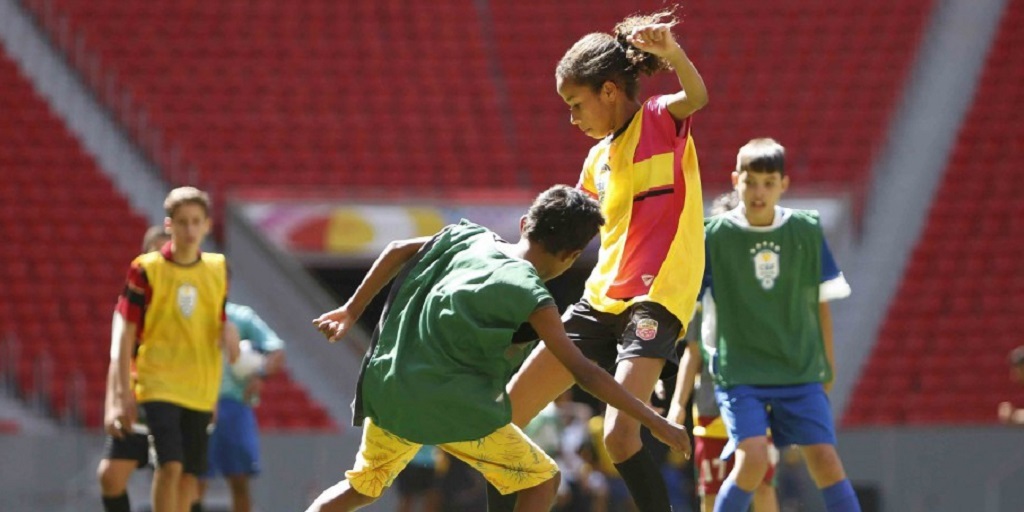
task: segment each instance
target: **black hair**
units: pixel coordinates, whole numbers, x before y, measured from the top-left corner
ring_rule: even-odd
[[[785,148],[772,138],[757,138],[751,140],[740,149],[737,155],[736,172],[779,173],[785,177]]]
[[[142,246],[142,252],[145,253],[150,251],[150,246],[154,245],[156,241],[165,238],[169,239],[171,235],[166,232],[164,225],[155,225],[148,228],[144,235]]]
[[[618,23],[611,33],[591,33],[578,40],[566,53],[559,62],[556,68],[556,78],[582,85],[589,86],[594,92],[599,91],[605,82],[611,81],[623,90],[630,101],[637,98],[639,74],[650,75],[669,68],[668,62],[657,56],[643,51],[628,43],[627,38],[636,27],[662,22],[674,24],[678,21],[675,15],[675,7],[666,10],[646,15],[633,15]]]
[[[582,250],[598,233],[600,228],[605,222],[598,202],[577,189],[563,185],[557,185],[539,194],[527,213],[522,235],[532,242],[540,244],[546,252],[557,255],[564,252]]]

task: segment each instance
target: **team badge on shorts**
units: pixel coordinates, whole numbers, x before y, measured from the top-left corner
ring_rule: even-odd
[[[190,284],[186,283],[179,286],[177,293],[177,303],[180,311],[185,318],[190,318],[196,307],[198,296],[197,288]]]
[[[658,323],[656,320],[649,318],[638,319],[636,325],[635,332],[638,338],[646,341],[650,341],[656,337],[658,329]]]

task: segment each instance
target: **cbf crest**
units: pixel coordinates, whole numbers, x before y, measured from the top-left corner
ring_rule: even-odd
[[[780,273],[780,255],[781,247],[777,244],[767,241],[756,243],[756,245],[749,250],[753,258],[755,275],[764,290],[769,290],[773,288]]]
[[[196,287],[188,283],[182,283],[177,290],[177,303],[180,311],[185,318],[190,318],[194,311],[195,311],[198,300],[198,291]]]

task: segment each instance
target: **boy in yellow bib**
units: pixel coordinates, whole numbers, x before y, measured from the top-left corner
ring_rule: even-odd
[[[171,190],[165,201],[165,228],[171,233],[171,241],[158,251],[138,256],[131,264],[124,290],[118,300],[117,311],[124,320],[117,360],[117,391],[111,405],[114,426],[129,434],[136,418],[137,402],[144,410],[157,458],[153,484],[153,512],[183,512],[188,510],[197,493],[198,477],[206,468],[208,428],[216,402],[221,377],[224,312],[228,286],[227,266],[223,255],[200,252],[200,246],[211,226],[209,197],[191,186]],[[136,340],[140,343],[135,357],[136,377],[133,387],[130,368]],[[237,338],[228,343],[229,358],[233,360],[238,351]]]

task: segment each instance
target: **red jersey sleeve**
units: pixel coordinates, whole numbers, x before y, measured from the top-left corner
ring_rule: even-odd
[[[137,325],[141,325],[146,308],[151,299],[152,290],[143,267],[139,262],[135,260],[129,269],[123,290],[118,299],[116,309],[126,321]]]

